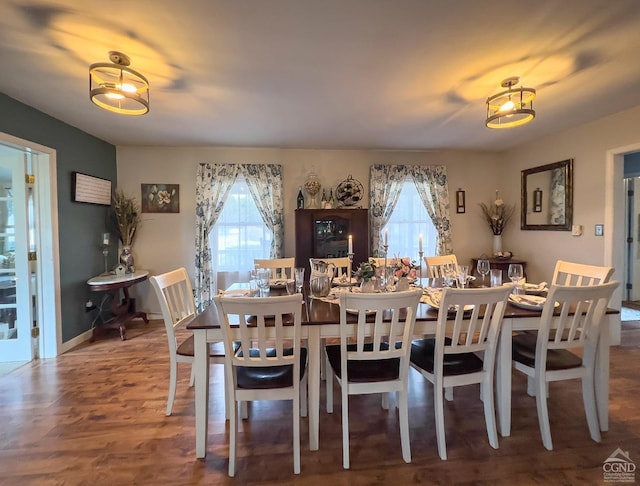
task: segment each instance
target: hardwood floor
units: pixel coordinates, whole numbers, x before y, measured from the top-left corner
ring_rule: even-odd
[[[411,372],[410,416],[412,464],[405,464],[401,457],[398,425],[395,413],[382,410],[378,396],[355,397],[350,400],[351,470],[342,469],[340,398],[336,388],[334,414],[327,415],[321,402],[320,451],[308,451],[308,419],[302,418],[301,475],[294,476],[289,402],[259,402],[250,407],[250,417],[240,429],[236,479],[227,478],[227,429],[224,418],[221,366],[212,365],[210,422],[206,460],[194,459],[194,390],[188,387],[188,367],[181,366],[173,416],[165,417],[168,377],[168,352],[162,322],[153,320],[148,326],[138,322],[127,330],[128,341],[121,342],[117,333],[79,347],[58,358],[34,361],[0,378],[0,485],[111,485],[270,484],[340,485],[407,484],[603,484],[602,462],[618,448],[628,452],[632,460],[640,467],[640,416],[638,412],[640,347],[640,323],[625,323],[622,346],[611,349],[611,401],[610,428],[599,445],[590,439],[583,410],[580,383],[576,382],[551,383],[549,405],[555,451],[544,450],[538,430],[535,401],[526,395],[526,382],[514,374],[512,435],[500,440],[500,449],[494,450],[488,444],[478,386],[455,389],[455,401],[445,404],[448,462],[438,459],[435,436],[431,386],[415,372]]]

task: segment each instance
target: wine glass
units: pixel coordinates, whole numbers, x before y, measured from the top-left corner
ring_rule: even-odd
[[[522,264],[510,264],[508,268],[508,276],[513,283],[514,294],[519,281],[523,278],[523,269]]]
[[[482,277],[482,287],[486,287],[485,283],[485,279],[486,275],[488,275],[490,271],[490,264],[489,260],[485,259],[479,259],[477,262],[477,271]]]
[[[294,270],[295,281],[296,289],[297,293],[302,293],[302,289],[304,282],[304,278],[305,268],[303,267],[296,267]]]

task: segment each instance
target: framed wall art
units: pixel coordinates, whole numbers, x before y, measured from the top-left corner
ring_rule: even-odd
[[[141,207],[143,213],[179,213],[179,184],[166,184],[156,183],[144,184],[141,184],[141,199],[142,203]]]
[[[107,179],[100,178],[74,171],[72,174],[72,201],[79,202],[111,206],[111,197],[112,181]]]

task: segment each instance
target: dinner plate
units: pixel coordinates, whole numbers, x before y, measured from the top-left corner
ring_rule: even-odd
[[[528,310],[542,310],[546,301],[545,297],[533,295],[518,295],[510,294],[508,299],[510,303],[517,307]],[[557,307],[560,305],[557,301],[554,306]]]

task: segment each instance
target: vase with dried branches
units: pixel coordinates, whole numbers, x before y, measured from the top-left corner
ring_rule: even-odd
[[[120,256],[120,263],[126,267],[127,274],[135,272],[134,259],[131,251],[131,247],[134,241],[140,220],[140,211],[139,206],[135,198],[127,196],[122,189],[117,188],[112,197],[112,213],[115,232],[116,232],[122,245],[122,250]]]

